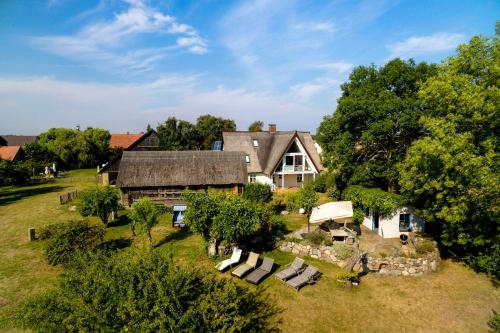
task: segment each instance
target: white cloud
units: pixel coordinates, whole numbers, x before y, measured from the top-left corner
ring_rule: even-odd
[[[414,36],[393,44],[387,45],[390,52],[390,58],[399,57],[404,58],[408,58],[413,56],[429,54],[452,50],[464,39],[464,35],[456,33],[436,33],[436,34],[425,36]]]
[[[333,62],[331,63],[321,63],[317,65],[314,66],[315,68],[322,69],[332,72],[340,74],[344,74],[348,72],[353,68],[353,64],[345,62]]]
[[[332,22],[328,21],[318,21],[314,22],[305,22],[299,23],[292,25],[293,30],[298,30],[314,32],[318,32],[333,33],[335,30],[335,26]]]
[[[221,86],[214,89],[202,89],[199,85],[199,75],[170,75],[151,82],[140,84],[118,84],[84,83],[63,81],[48,77],[12,78],[0,78],[0,108],[2,112],[2,121],[0,125],[0,133],[36,134],[51,127],[73,127],[77,124],[105,128],[114,131],[141,131],[149,123],[153,126],[171,116],[193,121],[200,115],[208,113],[236,120],[239,128],[245,129],[252,121],[259,119],[269,122],[278,123],[279,128],[291,130],[295,129],[316,131],[314,127],[320,122],[323,116],[331,108],[314,107],[293,99],[290,95],[268,94],[242,89],[232,89]],[[19,122],[19,114],[30,121]],[[312,127],[305,127],[305,123]]]
[[[341,81],[337,79],[324,76],[325,77],[320,77],[313,80],[294,85],[290,87],[290,98],[298,100],[303,103],[307,103],[315,96],[320,93],[326,92],[333,96],[337,95]]]
[[[194,54],[203,54],[208,52],[207,43],[192,26],[182,23],[178,23],[175,17],[167,15],[148,6],[141,0],[127,1],[130,5],[128,9],[115,15],[112,20],[95,22],[85,26],[75,34],[62,36],[55,35],[43,36],[34,38],[34,44],[44,50],[61,56],[80,61],[101,69],[111,69],[125,72],[125,69],[140,72],[152,70],[154,63],[167,55],[167,52],[176,49],[182,49]],[[147,49],[134,47],[134,37],[144,34],[167,35],[178,35],[177,43],[165,46]]]

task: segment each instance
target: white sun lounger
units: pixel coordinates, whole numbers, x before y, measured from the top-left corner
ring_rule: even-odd
[[[233,248],[233,252],[231,258],[225,260],[218,263],[215,267],[217,270],[222,271],[236,264],[241,260],[242,250],[238,248],[234,247],[236,248]]]

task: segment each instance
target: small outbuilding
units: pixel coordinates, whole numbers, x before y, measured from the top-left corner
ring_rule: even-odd
[[[383,215],[371,209],[367,208],[364,209],[363,225],[384,238],[399,238],[401,234],[407,234],[410,232],[420,232],[424,231],[425,223],[422,218],[415,214],[415,213],[412,207],[403,206],[396,209],[390,214]]]
[[[119,171],[116,185],[121,189],[123,205],[127,207],[137,200],[143,197],[149,197],[157,204],[166,205],[185,204],[181,193],[187,188],[194,191],[211,189],[241,193],[247,181],[247,168],[245,160],[245,153],[241,152],[211,151],[124,151],[119,166]]]

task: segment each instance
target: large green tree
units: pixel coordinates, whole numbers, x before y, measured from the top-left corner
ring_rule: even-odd
[[[179,120],[174,117],[169,117],[164,123],[158,124],[157,129],[158,136],[160,140],[160,145],[163,149],[170,150],[195,150],[199,149],[199,136],[195,126],[187,121]]]
[[[37,143],[40,147],[41,151],[47,152],[54,156],[63,167],[70,168],[93,167],[98,164],[106,162],[109,155],[109,145],[110,133],[106,130],[89,127],[83,131],[65,128],[52,128],[45,132],[40,134]]]
[[[187,202],[187,209],[184,215],[184,220],[191,230],[203,236],[205,240],[214,242],[239,243],[246,237],[255,233],[259,224],[263,222],[262,217],[261,207],[256,204],[237,195],[229,194],[213,191],[195,193],[185,192],[184,196]]]
[[[356,184],[393,190],[397,189],[398,173],[396,165],[404,158],[406,151],[413,141],[422,135],[422,128],[418,121],[422,113],[417,93],[420,84],[436,73],[436,66],[424,63],[416,64],[413,60],[405,61],[395,58],[379,69],[373,65],[356,67],[350,75],[349,81],[341,86],[342,92],[336,110],[333,115],[325,117],[318,130],[317,138],[324,150],[323,162],[336,176],[336,185],[341,190],[349,185]]]
[[[196,129],[199,135],[200,139],[199,143],[201,150],[208,150],[212,149],[212,144],[216,141],[222,141],[222,132],[227,131],[236,131],[236,125],[234,121],[229,119],[226,119],[209,115],[203,115],[197,118]]]
[[[222,141],[222,131],[236,131],[236,126],[233,120],[216,117],[209,115],[203,115],[198,118],[195,125],[187,121],[179,120],[174,117],[170,117],[163,123],[158,124],[157,129],[161,147],[168,150],[208,150],[212,149],[212,144],[216,141]]]
[[[414,142],[401,166],[401,181],[402,193],[418,208],[426,220],[439,226],[441,243],[451,252],[457,256],[463,258],[476,269],[500,276],[500,170],[498,148],[498,143],[500,136],[500,92],[498,84],[500,80],[500,37],[497,30],[497,35],[493,38],[477,36],[472,38],[469,43],[459,46],[457,55],[450,58],[439,68],[439,74],[424,83],[419,94],[423,104],[425,114],[418,124],[426,129],[427,135]]]

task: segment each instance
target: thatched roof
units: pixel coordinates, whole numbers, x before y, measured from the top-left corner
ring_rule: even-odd
[[[288,131],[270,132],[254,132],[241,131],[237,132],[223,132],[224,147],[224,151],[242,151],[251,158],[248,167],[248,173],[263,173],[269,175],[273,173],[277,165],[295,139],[298,139],[317,170],[322,172],[323,168],[321,164],[320,157],[314,145],[314,142],[309,132]],[[254,147],[253,140],[258,140],[258,147]]]
[[[247,172],[244,152],[205,151],[123,151],[117,182],[118,187],[156,187],[210,185],[220,185],[243,184],[247,182]]]
[[[33,143],[37,140],[37,136],[14,135],[13,135],[2,135],[3,139],[6,141],[8,146],[22,146],[27,143]]]

